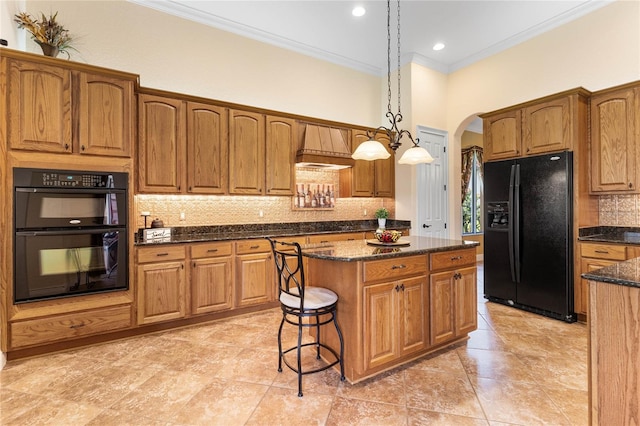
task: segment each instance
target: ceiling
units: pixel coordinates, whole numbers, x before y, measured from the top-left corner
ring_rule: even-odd
[[[220,1],[128,0],[134,3],[188,19],[375,75],[387,75],[387,3],[382,0],[365,1],[359,0],[305,0],[291,1],[249,0]],[[470,0],[462,1],[452,0],[436,1],[405,0],[400,3],[401,13],[401,60],[403,64],[411,61],[444,73],[449,73],[587,14],[614,0],[531,0]],[[391,2],[391,68],[397,67],[396,28],[396,0]],[[355,5],[365,6],[365,16],[355,17],[350,13]],[[431,48],[437,41],[447,45],[442,51],[435,51]]]

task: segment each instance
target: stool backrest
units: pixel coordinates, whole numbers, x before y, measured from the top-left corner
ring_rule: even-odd
[[[288,243],[266,238],[270,241],[276,266],[279,291],[279,295],[285,293],[293,297],[300,298],[300,307],[304,306],[305,280],[303,261],[300,245],[296,242]]]

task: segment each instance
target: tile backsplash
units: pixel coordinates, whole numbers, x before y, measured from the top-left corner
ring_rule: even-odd
[[[599,196],[599,225],[606,226],[640,226],[640,195],[634,194],[617,194],[615,195],[603,195]]]
[[[395,200],[387,198],[340,198],[340,194],[336,192],[336,204],[334,209],[312,209],[298,210],[294,209],[294,196],[221,196],[199,195],[155,195],[139,194],[134,197],[134,208],[137,219],[136,224],[138,228],[144,227],[144,217],[140,216],[141,212],[150,212],[147,222],[148,227],[155,218],[161,219],[166,227],[188,226],[252,224],[258,223],[299,222],[332,221],[373,219],[376,208],[385,207],[389,209],[391,218],[395,218]],[[296,183],[308,185],[320,182],[332,185],[337,192],[339,188],[339,171],[329,170],[298,168],[296,172]],[[181,220],[181,213],[184,213],[184,220]]]

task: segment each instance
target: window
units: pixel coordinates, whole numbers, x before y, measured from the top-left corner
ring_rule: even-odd
[[[476,146],[462,150],[462,234],[475,234],[482,233],[482,198],[483,192],[482,169],[482,148]]]

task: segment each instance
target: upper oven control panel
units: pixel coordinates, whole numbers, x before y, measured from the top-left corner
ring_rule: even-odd
[[[95,188],[122,189],[126,189],[128,177],[127,173],[118,172],[76,171],[36,169],[14,168],[14,187],[39,188],[69,188],[90,189]]]
[[[108,175],[82,174],[56,173],[41,173],[40,176],[43,186],[54,187],[73,187],[106,188],[113,186],[112,177]]]

